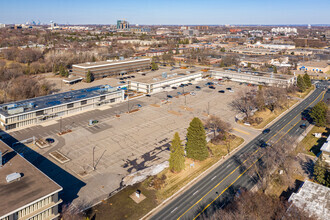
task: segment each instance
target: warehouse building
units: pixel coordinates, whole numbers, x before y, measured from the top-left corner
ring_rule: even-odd
[[[226,79],[238,82],[254,84],[259,85],[264,85],[282,87],[287,87],[296,83],[296,77],[294,76],[287,75],[273,74],[258,72],[243,72],[231,70],[222,70],[216,71],[212,70],[210,75],[214,78],[219,79]]]
[[[116,88],[113,88],[108,85],[102,85],[83,89],[77,90],[56,94],[49,95],[16,102],[4,104],[0,105],[0,125],[4,130],[8,130],[23,127],[28,125],[37,124],[64,116],[82,111],[96,108],[102,105],[117,103],[124,100],[124,91]]]
[[[78,76],[85,77],[89,70],[92,74],[93,74],[94,78],[100,78],[110,76],[116,76],[125,74],[135,72],[142,70],[150,69],[151,59],[134,59],[130,60],[126,60],[114,61],[112,60],[96,62],[90,62],[79,64],[73,65],[73,74],[77,75]]]
[[[18,154],[4,142],[0,141],[0,220],[16,220],[20,219],[31,220],[55,220],[59,218],[58,207],[62,201],[59,197],[58,193],[63,190],[61,186],[60,186],[34,166],[24,158]]]
[[[128,81],[128,89],[149,94],[150,93],[155,93],[160,92],[167,88],[180,86],[178,85],[183,84],[196,82],[202,79],[202,72],[193,72],[187,71],[185,72],[179,71],[177,72],[171,72],[171,74],[166,73],[168,72],[163,72],[161,75],[156,73],[150,73],[150,75],[145,76],[141,78],[136,77],[136,81]]]

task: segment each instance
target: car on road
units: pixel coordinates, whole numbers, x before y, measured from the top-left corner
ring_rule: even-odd
[[[302,124],[301,123],[300,128],[305,129],[306,129],[307,125],[306,127],[306,124]]]
[[[270,131],[270,129],[268,128],[266,129],[264,129],[262,133],[264,134],[268,134]]]
[[[45,141],[49,144],[54,143],[56,141],[52,138],[46,138]]]
[[[213,86],[209,86],[210,89],[215,89],[215,87]]]
[[[260,146],[260,147],[264,148],[269,146],[271,145],[263,141]]]
[[[225,91],[224,90],[220,90],[217,92],[221,93],[225,93]]]
[[[201,87],[199,86],[194,87],[197,89],[201,89]]]
[[[170,87],[173,89],[177,89],[177,87],[173,86],[174,87]]]
[[[169,95],[167,95],[167,98],[173,98],[173,96]]]

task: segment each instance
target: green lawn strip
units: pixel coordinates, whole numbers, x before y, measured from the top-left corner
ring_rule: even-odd
[[[329,134],[329,128],[328,130],[324,127],[318,127],[314,126],[311,130],[306,136],[300,143],[299,145],[300,145],[298,149],[297,147],[298,152],[304,153],[312,156],[316,156],[320,151],[320,149],[326,140],[326,136],[330,135]],[[321,138],[317,138],[312,134],[314,133],[322,133],[322,137]]]

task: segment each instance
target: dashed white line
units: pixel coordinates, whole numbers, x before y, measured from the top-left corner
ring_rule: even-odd
[[[198,191],[198,190],[194,192],[193,195],[195,195]]]
[[[215,176],[210,180],[214,180],[217,176]]]
[[[177,208],[177,207],[170,212],[173,213]]]

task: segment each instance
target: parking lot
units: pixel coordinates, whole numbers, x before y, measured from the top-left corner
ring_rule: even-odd
[[[120,187],[121,179],[130,173],[167,160],[169,156],[168,146],[175,132],[179,132],[181,139],[185,139],[186,130],[193,117],[198,117],[205,120],[208,114],[213,114],[232,124],[234,134],[242,137],[248,142],[260,132],[255,130],[235,124],[234,119],[235,113],[228,107],[228,103],[232,100],[239,91],[245,91],[251,87],[231,82],[224,82],[219,85],[213,85],[216,89],[211,89],[205,84],[211,80],[204,80],[196,84],[175,89],[169,88],[163,92],[141,97],[109,107],[104,107],[43,124],[9,133],[18,140],[23,140],[34,136],[38,138],[52,138],[56,141],[49,147],[42,149],[35,146],[34,150],[87,184],[78,191],[78,198],[74,202],[88,201],[94,203],[107,197],[109,193]],[[61,165],[48,154],[57,150],[71,160]],[[70,133],[60,136],[56,133],[68,129],[72,129]],[[92,126],[87,125],[90,119],[98,120],[99,123]],[[55,171],[49,168],[45,173],[48,174]],[[187,91],[189,95],[178,95]],[[230,92],[225,88],[230,88],[235,92]],[[218,90],[225,90],[225,93],[219,93]],[[135,113],[126,112],[136,109]],[[37,166],[46,166],[42,162]],[[202,89],[195,89],[199,85]]]

